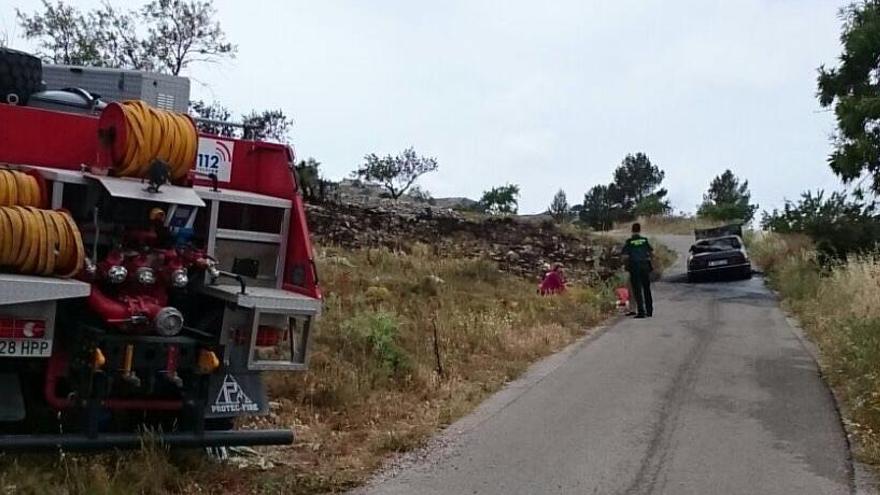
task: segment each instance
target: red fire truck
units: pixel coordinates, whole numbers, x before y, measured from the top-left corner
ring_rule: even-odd
[[[137,448],[147,430],[165,445],[186,447],[292,443],[292,430],[235,430],[234,418],[269,412],[263,374],[301,371],[306,367],[311,330],[323,307],[304,210],[293,168],[294,152],[285,145],[199,133],[190,116],[156,109],[140,102],[117,102],[84,114],[27,106],[28,95],[0,88],[0,296],[0,450]],[[0,56],[9,60],[26,56],[6,49]]]

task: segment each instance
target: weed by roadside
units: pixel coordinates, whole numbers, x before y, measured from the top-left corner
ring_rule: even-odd
[[[158,495],[169,493],[200,493],[199,485],[202,479],[192,473],[208,474],[213,466],[197,451],[183,451],[171,453],[160,446],[146,442],[140,450],[120,453],[107,453],[90,456],[62,453],[15,456],[6,455],[0,456],[0,488],[4,494],[25,495],[70,495],[74,494],[103,495],[127,494]]]
[[[751,251],[756,262],[768,275],[771,284],[783,296],[785,306],[797,316],[809,336],[820,350],[823,372],[844,403],[848,428],[859,436],[860,449],[854,453],[861,461],[876,465],[880,463],[880,254],[855,257],[832,266],[820,266],[815,250],[807,237],[769,234],[755,241]]]
[[[652,240],[651,244],[654,249],[654,259],[655,271],[660,275],[677,260],[678,254],[660,242]]]

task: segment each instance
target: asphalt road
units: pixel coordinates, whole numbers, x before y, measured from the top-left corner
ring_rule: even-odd
[[[524,494],[814,494],[829,495],[853,493],[848,447],[832,397],[818,374],[817,366],[787,322],[774,297],[759,280],[693,284],[681,283],[682,258],[664,282],[655,284],[655,318],[643,320],[622,319],[596,337],[584,341],[542,363],[439,436],[425,451],[400,461],[359,493],[376,494]],[[688,238],[669,236],[663,242],[680,251],[688,247]]]

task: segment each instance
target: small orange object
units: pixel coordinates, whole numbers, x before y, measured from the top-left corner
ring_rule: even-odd
[[[625,311],[629,310],[630,293],[628,288],[624,287],[620,287],[614,290],[617,297],[617,305],[618,309]]]
[[[166,213],[163,209],[159,208],[154,208],[150,210],[149,217],[150,221],[157,222],[164,222],[166,217]]]
[[[219,368],[220,364],[219,359],[213,351],[203,349],[199,351],[198,364],[199,372],[203,374],[208,374]]]
[[[93,352],[92,359],[92,364],[93,370],[98,370],[103,367],[106,363],[106,358],[100,348],[95,348]]]
[[[132,367],[133,363],[133,344],[127,344],[125,347],[123,361],[123,366],[122,371],[124,376],[127,376],[131,374]]]

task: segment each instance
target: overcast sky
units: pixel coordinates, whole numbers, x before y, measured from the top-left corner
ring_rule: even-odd
[[[609,182],[613,170],[627,153],[644,152],[667,173],[665,182],[676,210],[694,211],[711,178],[728,168],[749,181],[755,202],[769,209],[807,189],[840,187],[826,164],[834,115],[819,108],[815,95],[816,68],[822,63],[834,65],[840,52],[838,8],[846,2],[834,0],[668,0],[446,1],[216,0],[221,25],[239,49],[235,61],[190,67],[194,98],[215,99],[238,111],[279,107],[295,119],[293,138],[299,158],[315,157],[332,179],[347,176],[367,153],[396,153],[407,147],[438,158],[441,169],[420,181],[435,196],[479,196],[484,189],[509,182],[522,187],[521,212],[543,211],[561,186],[574,205],[592,185]],[[8,8],[0,9],[0,32],[6,31],[14,47],[29,48]],[[29,12],[40,7],[37,0],[4,0]],[[144,1],[119,1],[113,5],[138,6]],[[76,0],[83,9],[99,2]]]

